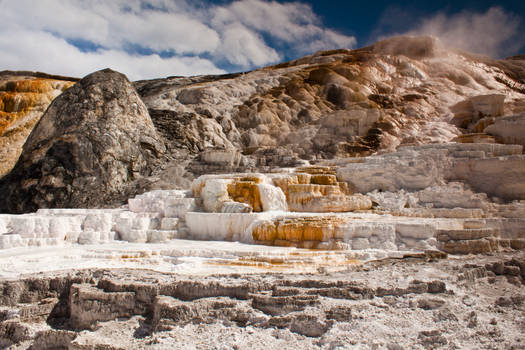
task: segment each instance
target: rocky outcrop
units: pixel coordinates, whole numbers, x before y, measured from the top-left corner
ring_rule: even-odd
[[[497,94],[492,94],[490,95],[481,95],[475,96],[460,102],[455,105],[450,107],[450,110],[454,113],[454,117],[452,121],[454,124],[465,129],[470,129],[475,128],[477,123],[483,118],[498,117],[504,114],[504,105],[505,95]]]
[[[496,119],[493,124],[487,126],[484,130],[485,133],[492,135],[499,141],[506,144],[517,144],[521,145],[525,147],[525,113],[511,116],[504,116]]]
[[[472,128],[480,120],[519,110],[519,102],[523,97],[522,93],[509,88],[505,79],[514,79],[521,69],[521,61],[514,61],[502,71],[499,62],[447,50],[435,39],[427,37],[400,37],[389,39],[359,50],[338,50],[322,52],[296,60],[239,75],[192,77],[137,82],[136,87],[153,115],[164,125],[171,123],[183,126],[183,131],[172,132],[174,142],[192,154],[202,154],[188,168],[195,174],[200,175],[209,172],[258,170],[263,171],[272,166],[298,166],[302,162],[330,158],[367,155],[377,151],[394,150],[398,145],[446,142]],[[209,158],[210,150],[224,152],[216,160]]]
[[[506,200],[525,199],[525,183],[523,182],[525,159],[521,145],[475,144],[450,143],[445,144],[401,147],[397,152],[363,158],[351,158],[335,162],[343,166],[337,170],[338,179],[348,182],[357,192],[366,193],[376,190],[389,191],[398,191],[403,189],[411,191],[421,190],[427,187],[441,184],[445,181],[454,181],[461,180],[477,191],[502,198]]]
[[[132,182],[152,173],[155,159],[163,153],[166,148],[158,136],[149,116],[146,108],[132,86],[124,75],[110,70],[104,70],[92,74],[81,80],[52,103],[25,143],[22,155],[9,175],[3,178],[0,184],[1,191],[4,195],[0,201],[0,212],[24,212],[33,211],[41,207],[86,207],[105,206],[128,197],[128,187]]]
[[[22,147],[28,136],[52,100],[72,85],[78,79],[54,76],[30,72],[20,72],[2,71],[0,75],[0,177],[8,173],[15,164],[22,151]]]
[[[524,305],[525,257],[498,254],[490,257],[462,257],[442,261],[443,256],[424,254],[370,262],[362,265],[350,265],[346,271],[334,274],[272,274],[190,276],[135,270],[102,269],[55,273],[0,281],[0,347],[45,349],[54,348],[84,349],[169,348],[183,349],[190,343],[205,347],[234,346],[245,348],[262,341],[264,348],[276,349],[283,346],[283,339],[295,348],[323,349],[324,345],[347,344],[349,329],[357,330],[351,341],[370,347],[374,344],[397,344],[386,348],[436,347],[451,343],[474,349],[481,342],[508,348],[519,347],[521,324],[519,320]],[[403,328],[403,336],[385,329]],[[501,295],[500,288],[505,288],[507,294]],[[412,327],[416,319],[420,327]],[[476,332],[476,338],[466,333]]]
[[[159,174],[134,184],[138,192],[153,188],[170,189],[187,186],[194,177],[209,173],[242,172],[268,172],[277,167],[296,167],[326,159],[368,155],[378,152],[394,151],[399,145],[406,145],[447,142],[455,138],[461,142],[510,142],[511,137],[487,136],[483,131],[498,118],[523,111],[523,92],[515,87],[522,78],[523,60],[496,61],[445,49],[434,39],[426,37],[399,37],[385,40],[372,46],[356,50],[337,50],[321,52],[295,60],[245,73],[214,76],[176,77],[135,82],[134,87],[147,108],[158,136],[162,137],[167,149],[165,160],[154,166],[147,161],[150,170],[136,170],[142,161],[131,152],[128,169],[113,177],[118,182],[129,182],[148,174],[153,167]],[[58,182],[46,171],[26,177],[25,188],[36,181],[56,186]],[[36,198],[31,207],[54,206],[65,200],[43,199],[38,188],[32,195]],[[116,184],[103,191],[108,198],[124,198],[122,186]],[[162,147],[154,142],[142,142],[151,152],[158,153]],[[70,104],[69,115],[76,115],[82,104]],[[83,200],[74,199],[67,203],[78,207]],[[77,196],[79,186],[72,186],[72,197]],[[28,158],[41,156],[26,154],[22,162],[27,163]],[[150,137],[155,130],[150,129],[142,137]],[[11,179],[26,176],[17,172]],[[129,114],[126,106],[122,112]]]

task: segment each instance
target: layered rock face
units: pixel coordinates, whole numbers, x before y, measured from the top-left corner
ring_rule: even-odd
[[[193,154],[200,154],[188,169],[199,175],[208,172],[255,169],[262,170],[268,166],[296,166],[307,160],[312,160],[370,154],[378,150],[394,150],[398,145],[446,142],[464,133],[470,133],[475,124],[483,120],[521,111],[522,92],[519,87],[523,79],[522,61],[493,61],[443,49],[435,39],[405,37],[385,40],[370,47],[357,50],[338,50],[318,53],[297,60],[239,75],[185,78],[174,77],[161,80],[137,82],[136,87],[149,108],[155,122],[165,128],[167,119],[171,120],[172,130],[184,128],[184,132],[170,132],[175,144]],[[207,152],[215,149],[225,156],[211,159]]]
[[[192,343],[198,347],[268,349],[291,348],[325,349],[334,346],[358,345],[364,348],[439,348],[450,345],[475,349],[482,343],[491,347],[521,348],[521,319],[525,298],[523,291],[525,272],[525,257],[492,256],[440,260],[430,256],[371,262],[340,273],[327,275],[297,274],[255,274],[248,276],[175,276],[152,271],[103,269],[50,273],[13,280],[0,280],[0,346],[7,348],[51,349],[56,348],[79,349],[185,349]],[[507,294],[502,295],[500,289],[504,287]]]
[[[266,172],[279,167],[295,167],[328,159],[393,151],[400,145],[443,143],[454,139],[460,142],[520,143],[520,123],[517,116],[523,111],[523,59],[497,61],[444,49],[437,40],[430,38],[405,37],[389,39],[359,50],[338,50],[322,52],[293,61],[245,73],[215,76],[177,77],[135,82],[133,86],[149,111],[136,112],[142,115],[149,113],[157,135],[168,148],[162,164],[147,161],[152,157],[143,156],[143,160],[131,160],[128,179],[135,179],[140,171],[134,170],[143,161],[144,167],[157,170],[159,174],[135,185],[138,192],[153,188],[171,189],[189,186],[194,177],[209,173],[244,172]],[[32,206],[22,205],[17,211],[46,206],[56,206],[52,185],[47,192],[40,187],[41,196]],[[26,185],[47,175],[18,174]],[[159,142],[143,142],[155,154],[162,148]],[[71,104],[69,115],[77,114],[82,104]],[[117,182],[126,181],[121,168]],[[80,206],[81,200],[72,200],[69,205]],[[123,114],[134,114],[123,107]],[[125,128],[126,122],[114,124]],[[29,144],[26,152],[35,151]],[[123,201],[127,196],[116,196]]]
[[[73,85],[76,79],[64,77],[55,77],[44,74],[25,72],[13,72],[5,71],[0,73],[0,176],[7,174],[15,164],[22,151],[22,147],[28,136],[49,104],[59,95],[68,88]]]
[[[14,169],[0,182],[0,189],[5,195],[0,205],[0,211],[19,212],[33,211],[40,207],[84,207],[103,206],[126,197],[126,186],[133,181],[150,174],[153,169],[152,160],[163,154],[165,147],[159,138],[143,103],[125,76],[109,69],[91,74],[74,85],[53,102],[35,127],[24,145],[24,150]]]

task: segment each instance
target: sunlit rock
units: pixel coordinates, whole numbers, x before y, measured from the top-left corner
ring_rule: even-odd
[[[288,211],[288,205],[286,199],[286,197],[280,187],[265,183],[257,184],[258,188],[260,197],[261,198],[262,208],[263,211]]]
[[[413,191],[422,190],[428,187],[439,185],[447,181],[463,181],[477,191],[508,199],[520,199],[525,198],[523,191],[523,169],[525,162],[521,145],[481,144],[467,144],[454,143],[407,147],[403,147],[398,152],[358,159],[346,159],[346,164],[337,170],[338,179],[349,183],[356,192],[366,193],[376,190],[395,192],[403,189]],[[499,182],[489,180],[497,177]]]
[[[453,123],[465,129],[472,129],[479,120],[488,117],[497,117],[503,115],[504,111],[504,105],[505,95],[497,94],[491,94],[489,95],[481,95],[472,97],[456,104],[450,108],[454,115]]]
[[[0,176],[6,174],[14,165],[19,156],[22,151],[22,146],[32,129],[38,121],[45,110],[54,98],[73,85],[76,79],[63,77],[64,80],[47,78],[41,78],[29,76],[21,76],[9,75],[9,72],[4,72],[0,76],[0,160]]]
[[[495,119],[494,123],[486,127],[483,131],[488,134],[493,135],[497,139],[501,141],[506,144],[517,144],[525,146],[525,114],[519,114],[521,115],[507,116],[500,117]]]
[[[466,134],[460,135],[451,140],[452,142],[467,143],[496,143],[496,139],[492,136],[484,133],[475,133],[471,134]]]
[[[134,190],[132,182],[150,174],[152,170],[152,162],[160,157],[165,151],[165,145],[158,135],[149,115],[146,107],[127,78],[118,72],[107,69],[90,74],[60,95],[48,108],[24,145],[24,151],[14,169],[6,176],[0,180],[0,187],[4,195],[0,200],[0,210],[7,212],[30,212],[42,207],[101,207],[118,197],[127,199],[126,192]]]
[[[251,227],[252,223],[265,217],[267,213],[211,213],[189,212],[185,218],[192,239],[206,240],[237,241],[248,243],[253,242]]]

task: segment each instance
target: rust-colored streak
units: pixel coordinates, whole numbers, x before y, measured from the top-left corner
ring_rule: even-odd
[[[34,126],[38,121],[45,110],[55,97],[74,84],[74,82],[49,79],[19,79],[21,80],[0,81],[0,159],[2,159],[0,166],[0,176],[8,172],[12,167],[18,158],[23,144]]]
[[[228,194],[234,201],[247,204],[251,206],[254,212],[262,212],[262,203],[258,185],[257,187],[257,182],[249,180],[251,181],[236,181],[228,185]]]

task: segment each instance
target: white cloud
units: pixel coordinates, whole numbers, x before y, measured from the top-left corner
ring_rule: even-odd
[[[0,69],[40,70],[52,73],[81,76],[99,68],[110,67],[127,74],[131,79],[151,78],[166,75],[185,75],[219,73],[224,71],[217,66],[223,64],[235,68],[247,69],[276,62],[289,54],[306,54],[316,50],[355,45],[355,38],[339,34],[324,27],[309,5],[298,2],[281,3],[263,0],[240,0],[214,7],[203,1],[171,0],[28,0],[6,1],[0,0]],[[88,43],[84,47],[78,43]]]
[[[274,1],[250,0],[242,0],[233,2],[228,6],[216,8],[212,22],[213,27],[218,28],[227,27],[232,23],[242,23],[244,27],[256,32],[260,32],[268,35],[291,48],[297,54],[307,54],[319,49],[350,48],[355,47],[356,41],[355,37],[339,34],[323,27],[320,20],[309,5],[298,2],[286,3],[282,4]]]
[[[195,57],[183,57],[161,58],[158,54],[148,55],[132,55],[123,51],[108,49],[102,49],[91,52],[83,52],[68,43],[63,39],[58,38],[49,33],[29,31],[5,31],[0,37],[0,45],[2,52],[0,59],[1,67],[13,70],[33,70],[81,77],[91,72],[105,68],[110,68],[125,73],[131,80],[178,75],[217,74],[226,73],[214,65],[211,61]]]
[[[0,9],[4,12],[0,17],[3,21],[0,25],[9,28],[21,26],[28,29],[48,31],[67,39],[83,39],[108,48],[121,49],[129,44],[136,44],[144,48],[161,51],[171,50],[177,53],[200,53],[214,50],[220,41],[217,33],[199,20],[192,18],[192,14],[187,12],[181,13],[147,9],[142,9],[138,0],[125,1],[121,0],[105,2],[97,0],[82,1],[76,0],[71,1],[57,0],[19,0],[11,2],[5,2]],[[155,4],[155,0],[150,3]]]
[[[230,62],[241,67],[258,66],[271,62],[278,61],[280,57],[275,50],[270,47],[255,33],[239,23],[232,23],[224,28],[222,32],[222,42],[216,53],[225,58]]]
[[[436,15],[431,18],[423,20],[421,24],[407,34],[418,35],[423,34],[437,36],[447,46],[477,53],[486,54],[495,57],[504,56],[509,54],[520,48],[524,44],[525,39],[519,29],[520,25],[520,21],[518,17],[509,13],[498,7],[492,7],[484,13],[465,11],[454,15],[448,16],[442,13]]]

